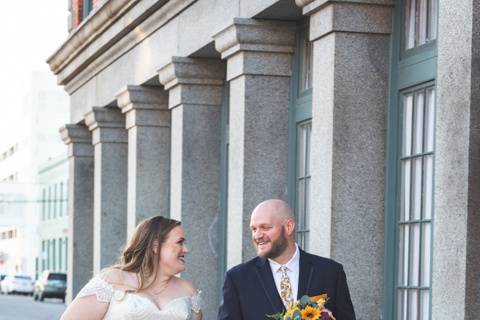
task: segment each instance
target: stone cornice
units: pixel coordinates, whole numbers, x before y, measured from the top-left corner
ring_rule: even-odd
[[[116,95],[117,103],[118,107],[121,109],[122,113],[125,113],[135,109],[153,110],[157,110],[168,109],[168,92],[167,92],[161,88],[140,86],[128,85],[123,89]]]
[[[105,2],[97,9],[72,32],[64,43],[47,59],[47,63],[49,64],[52,71],[56,74],[60,71],[86,47],[94,41],[98,35],[106,30],[129,9],[139,1],[137,0],[111,0]]]
[[[391,33],[392,23],[392,4],[384,4],[372,3],[372,1],[359,2],[349,1],[331,1],[317,0],[308,6],[320,5],[311,9],[308,13],[310,17],[309,41],[314,41],[334,32],[351,33],[380,34],[386,35]],[[306,8],[304,6],[304,13]]]
[[[223,60],[241,51],[270,52],[283,53],[293,53],[295,44],[295,33],[291,31],[295,29],[295,23],[291,22],[285,22],[266,20],[239,18],[235,18],[232,24],[214,35],[216,50],[220,53]]]
[[[91,132],[86,126],[82,125],[71,124],[67,124],[59,129],[59,131],[61,138],[67,145],[72,144],[78,143],[91,144],[92,140]]]
[[[92,133],[85,125],[67,124],[59,130],[62,139],[68,147],[68,157],[80,158],[84,158],[93,157]]]
[[[163,84],[166,90],[168,90],[177,85],[181,84],[214,85],[223,85],[225,77],[225,66],[223,62],[216,59],[198,58],[172,57],[172,61],[158,70],[160,83]]]
[[[169,92],[169,108],[171,109],[181,104],[189,104],[217,106],[221,104],[223,86],[225,81],[225,64],[223,61],[216,59],[196,58],[172,57],[172,61],[159,70],[159,77],[160,81]]]
[[[47,61],[51,69],[57,76],[57,82],[61,85],[65,85],[66,91],[70,94],[100,71],[147,37],[153,32],[169,21],[196,0],[109,0],[104,3],[68,37],[65,42]]]
[[[320,10],[326,6],[330,4],[339,3],[347,4],[370,5],[380,5],[393,6],[394,4],[393,0],[295,0],[296,4],[303,9],[302,11],[304,15],[311,15]]]
[[[89,130],[92,131],[98,128],[118,128],[125,129],[125,117],[118,108],[97,107],[93,107],[92,110],[85,114],[85,123]]]
[[[162,88],[156,87],[137,86],[129,85],[117,94],[117,104],[126,117],[126,128],[129,129],[137,126],[150,127],[170,127],[170,112],[168,106],[168,91],[166,91]]]

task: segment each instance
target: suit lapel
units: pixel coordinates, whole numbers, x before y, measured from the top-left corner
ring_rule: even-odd
[[[283,310],[283,304],[280,296],[278,292],[276,287],[271,269],[267,259],[259,257],[256,264],[257,268],[255,270],[257,274],[258,280],[264,291],[275,312],[279,312]]]
[[[308,295],[309,292],[313,274],[313,266],[307,254],[302,250],[300,250],[299,273],[299,282],[298,286],[297,299],[300,299],[304,295]]]

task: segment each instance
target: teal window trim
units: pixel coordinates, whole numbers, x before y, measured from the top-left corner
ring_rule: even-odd
[[[83,0],[83,19],[85,19],[90,13],[93,8],[93,1],[91,0]]]
[[[400,99],[401,91],[435,82],[437,71],[437,41],[435,40],[413,49],[403,50],[404,28],[403,20],[405,15],[404,0],[397,0],[394,14],[393,31],[391,39],[390,63],[389,104],[387,116],[387,143],[386,166],[385,199],[385,239],[384,292],[383,319],[397,319],[397,312],[396,307],[397,301],[396,292],[398,232],[397,228],[400,199],[400,188],[399,179],[401,172],[399,156],[401,136]],[[433,235],[434,213],[432,213],[431,252],[433,257]],[[435,165],[433,171],[433,185],[435,185]],[[431,311],[431,289],[430,291],[430,313]],[[431,204],[434,205],[434,197]],[[429,265],[432,266],[432,260]]]
[[[65,270],[68,270],[68,257],[69,253],[68,248],[68,237],[65,237],[64,241],[65,249]]]
[[[229,118],[230,114],[229,109],[230,86],[228,81],[226,81],[224,86],[221,109],[221,137],[220,160],[220,203],[218,223],[220,240],[219,242],[218,271],[217,292],[219,292],[219,301],[221,298],[222,290],[227,264],[226,258],[227,256],[227,252],[228,216],[228,176],[229,168],[228,164],[229,158]]]
[[[301,82],[303,78],[302,66],[306,65],[304,59],[307,55],[305,51],[305,43],[308,39],[308,31],[309,27],[308,20],[302,20],[297,23],[296,42],[296,49],[292,59],[292,75],[290,87],[289,127],[288,175],[288,200],[289,204],[292,209],[297,220],[299,220],[297,192],[298,194],[297,185],[298,165],[297,161],[298,147],[298,131],[299,125],[305,124],[312,121],[312,87],[302,90]]]

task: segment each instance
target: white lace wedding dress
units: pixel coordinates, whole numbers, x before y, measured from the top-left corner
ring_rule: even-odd
[[[201,309],[201,294],[200,290],[196,295],[176,298],[172,300],[160,309],[157,306],[150,298],[140,293],[130,292],[114,288],[113,286],[98,276],[91,279],[83,289],[78,293],[77,297],[81,297],[91,295],[96,295],[97,300],[110,303],[106,314],[104,320],[192,320],[192,312],[198,313]]]

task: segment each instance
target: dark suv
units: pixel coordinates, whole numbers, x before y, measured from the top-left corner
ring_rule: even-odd
[[[42,301],[46,298],[60,298],[65,303],[66,287],[66,274],[57,272],[44,271],[40,280],[36,281],[33,296],[34,300],[38,300]]]

